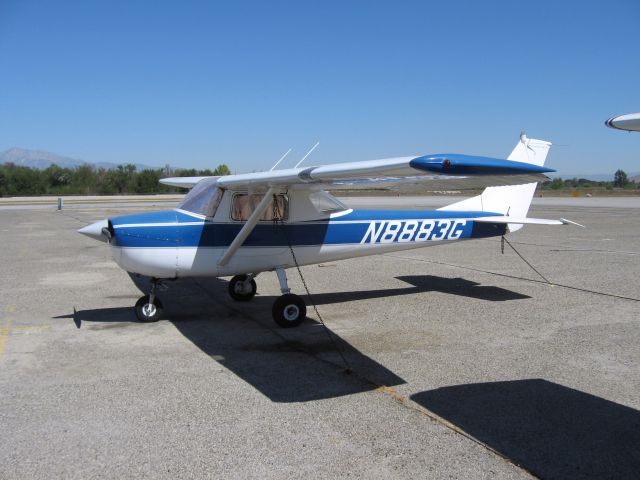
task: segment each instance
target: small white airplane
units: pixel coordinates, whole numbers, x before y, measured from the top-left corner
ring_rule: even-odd
[[[229,283],[229,294],[237,301],[250,301],[257,292],[255,277],[262,272],[276,271],[282,294],[272,307],[273,320],[282,327],[297,327],[306,317],[305,301],[290,292],[285,270],[292,267],[422,247],[463,240],[499,236],[518,230],[525,224],[554,225],[574,223],[564,219],[556,220],[529,218],[527,214],[537,183],[549,179],[543,174],[555,171],[543,166],[551,143],[527,138],[524,134],[507,160],[457,154],[441,154],[395,158],[214,177],[182,177],[162,179],[163,184],[192,188],[174,210],[128,215],[101,220],[78,230],[84,235],[109,243],[114,260],[124,270],[152,278],[150,292],[135,304],[137,318],[143,322],[159,320],[163,306],[156,293],[158,284],[163,280],[185,277],[214,277],[233,276]],[[482,194],[435,210],[352,210],[323,189],[403,185],[421,185],[426,190],[436,190],[486,187]]]
[[[631,113],[610,118],[604,123],[611,128],[629,131],[640,131],[640,113]]]

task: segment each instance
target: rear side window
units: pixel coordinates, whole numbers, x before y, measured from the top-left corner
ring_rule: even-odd
[[[238,193],[233,196],[231,219],[239,221],[246,221],[251,215],[265,195],[255,194],[250,195]],[[277,194],[271,204],[265,211],[260,220],[262,221],[285,220],[288,218],[288,196],[281,194]]]

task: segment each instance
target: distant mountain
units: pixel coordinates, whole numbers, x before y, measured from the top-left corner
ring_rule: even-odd
[[[54,164],[64,168],[75,168],[82,165],[89,165],[95,168],[114,169],[120,164],[105,162],[93,163],[78,159],[67,157],[44,151],[18,148],[13,148],[0,153],[0,164],[12,162],[16,165],[38,169],[45,169]],[[157,169],[162,167],[155,167],[142,164],[135,164],[137,170],[152,169]]]

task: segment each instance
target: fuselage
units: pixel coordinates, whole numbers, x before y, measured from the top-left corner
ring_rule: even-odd
[[[435,245],[447,242],[504,235],[508,227],[503,223],[478,222],[481,217],[500,215],[493,212],[437,210],[351,210],[325,191],[291,190],[274,193],[270,208],[262,211],[261,218],[245,238],[240,233],[246,225],[248,230],[253,223],[249,219],[265,195],[219,189],[213,180],[198,183],[175,209],[114,217],[83,228],[80,232],[93,238],[109,242],[114,260],[126,271],[157,278],[228,276],[290,268],[296,265],[305,265]],[[230,248],[236,238],[244,238],[238,249]]]
[[[209,218],[179,209],[115,217],[108,223],[112,234],[110,246],[114,260],[125,270],[159,278],[170,278],[190,276],[227,276],[251,272],[255,273],[294,266],[293,251],[298,265],[304,265],[429,246],[447,242],[504,235],[507,225],[474,222],[474,218],[495,215],[489,212],[465,212],[400,210],[348,210],[305,220],[261,221],[226,265],[220,265],[219,260],[243,226],[244,222]]]

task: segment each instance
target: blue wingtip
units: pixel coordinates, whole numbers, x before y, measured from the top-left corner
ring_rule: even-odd
[[[410,161],[410,166],[419,170],[448,175],[499,175],[522,174],[545,173],[555,172],[555,170],[547,167],[527,163],[495,158],[478,156],[474,156],[459,154],[437,154],[418,157]]]

